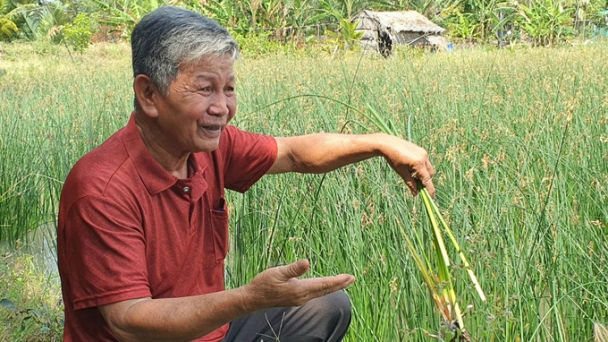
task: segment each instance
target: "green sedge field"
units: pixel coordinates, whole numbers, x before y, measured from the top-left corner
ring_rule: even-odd
[[[436,202],[472,266],[488,299],[481,303],[454,249],[448,243],[452,280],[461,307],[475,306],[463,320],[474,341],[600,341],[601,327],[608,324],[608,44],[597,42],[589,44],[554,48],[466,49],[443,54],[401,50],[389,59],[363,53],[293,52],[243,58],[235,65],[240,110],[232,123],[243,129],[278,136],[322,132],[364,133],[381,131],[370,112],[394,123],[394,131],[427,149],[435,168]],[[401,234],[402,229],[433,265],[434,254],[428,222],[421,199],[412,197],[404,184],[383,159],[372,159],[323,175],[278,175],[265,177],[245,194],[229,193],[231,217],[231,251],[227,261],[227,286],[242,286],[263,269],[305,258],[311,260],[311,277],[351,272],[358,280],[347,290],[353,305],[353,320],[346,341],[423,341],[439,331],[441,317]],[[15,304],[0,306],[0,319],[12,323],[0,328],[0,340],[52,340],[61,338],[61,306],[57,276],[34,267],[35,259],[18,249],[38,227],[45,227],[42,235],[52,235],[63,180],[75,162],[126,123],[132,109],[130,53],[127,45],[98,44],[71,58],[61,47],[44,48],[33,45],[3,45],[0,64],[0,124],[0,241],[4,241],[0,271],[0,298]],[[33,319],[25,319],[33,308],[41,313]]]

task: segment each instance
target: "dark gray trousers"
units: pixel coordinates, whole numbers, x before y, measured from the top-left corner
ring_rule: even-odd
[[[299,307],[284,307],[261,310],[250,315],[239,318],[232,322],[226,337],[221,342],[340,342],[346,333],[351,320],[351,309],[349,297],[342,291],[338,291],[325,296],[314,299]]]

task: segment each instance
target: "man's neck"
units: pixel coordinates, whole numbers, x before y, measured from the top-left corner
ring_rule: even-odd
[[[183,179],[188,178],[188,170],[187,163],[190,153],[179,155],[174,154],[163,146],[164,138],[161,134],[157,133],[154,127],[144,120],[142,120],[136,116],[136,123],[140,136],[142,139],[144,144],[155,160],[168,172],[178,178]]]

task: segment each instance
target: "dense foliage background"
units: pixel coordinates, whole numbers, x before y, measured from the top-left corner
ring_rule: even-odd
[[[240,111],[232,122],[242,129],[279,136],[320,132],[366,133],[379,130],[365,115],[374,112],[394,123],[395,131],[426,148],[436,169],[437,202],[470,261],[489,300],[480,302],[453,248],[448,250],[454,263],[451,270],[458,297],[463,306],[472,304],[476,307],[464,320],[475,341],[591,341],[595,327],[608,324],[608,82],[608,59],[601,58],[608,50],[606,41],[571,46],[505,49],[486,46],[447,53],[429,53],[411,49],[399,50],[388,60],[377,54],[289,51],[242,58],[235,66]],[[0,62],[0,138],[0,240],[13,241],[13,246],[0,245],[0,323],[0,341],[50,341],[61,339],[62,305],[52,251],[58,199],[66,175],[77,160],[125,124],[132,109],[130,54],[128,44],[98,43],[71,59],[63,46],[40,42],[5,45]],[[354,321],[346,341],[427,341],[424,331],[436,332],[442,321],[406,246],[401,230],[418,240],[421,252],[432,261],[429,227],[419,196],[413,199],[400,179],[380,157],[323,175],[286,174],[265,177],[244,195],[229,191],[231,246],[227,267],[227,286],[241,286],[265,268],[307,257],[312,262],[311,277],[351,272],[358,280],[347,290],[353,304]],[[51,246],[24,257],[14,248],[25,235]]]
[[[351,39],[348,21],[361,10],[416,10],[448,30],[448,36],[455,41],[474,43],[490,43],[496,41],[499,32],[506,42],[511,44],[521,42],[537,45],[553,45],[576,37],[589,38],[608,35],[608,0],[508,0],[380,0],[374,1],[344,0],[133,0],[0,0],[0,41],[48,39],[56,43],[64,43],[81,52],[94,40],[128,40],[132,29],[142,16],[160,6],[167,5],[181,6],[204,14],[215,19],[241,38],[256,38],[275,41],[300,47],[328,36],[329,32],[339,39]]]
[[[132,106],[128,40],[135,24],[148,12],[164,5],[180,6],[205,14],[229,29],[241,46],[243,58],[237,65],[240,108],[234,123],[244,129],[280,136],[318,132],[366,133],[379,130],[365,115],[374,112],[394,123],[394,129],[428,149],[437,171],[438,202],[466,252],[489,298],[485,303],[476,298],[460,262],[451,269],[459,300],[476,308],[464,321],[476,341],[608,341],[608,270],[605,263],[608,258],[608,62],[607,58],[608,0],[528,0],[522,1],[476,0],[342,1],[320,0],[199,0],[75,0],[0,0],[0,264],[0,322],[0,341],[60,341],[62,336],[63,310],[54,253],[54,234],[58,201],[64,179],[74,162],[124,125]],[[410,197],[401,181],[382,160],[373,160],[324,175],[286,175],[264,178],[245,195],[230,193],[232,246],[227,266],[227,287],[241,286],[265,268],[303,258],[311,259],[313,277],[346,272],[356,275],[358,281],[348,289],[355,317],[346,341],[422,341],[440,325],[436,309],[405,246],[401,232],[418,236],[418,246],[429,258],[428,224],[419,199]],[[446,29],[449,38],[463,49],[437,54],[399,47],[391,59],[344,50],[357,49],[351,18],[362,10],[416,10]],[[494,49],[500,31],[509,49]]]

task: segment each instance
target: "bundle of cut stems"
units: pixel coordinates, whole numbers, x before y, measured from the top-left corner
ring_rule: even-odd
[[[432,239],[436,257],[437,275],[432,271],[429,260],[421,258],[408,234],[406,234],[402,226],[400,226],[401,233],[404,238],[406,245],[416,264],[443,319],[439,335],[427,335],[446,341],[470,341],[470,337],[464,326],[463,314],[456,299],[455,291],[449,270],[451,264],[443,237],[442,231],[447,234],[454,248],[458,254],[481,300],[485,301],[486,297],[468,261],[453,234],[427,190],[419,183],[421,197],[432,227]],[[420,238],[416,235],[418,246],[422,245]]]
[[[449,268],[451,264],[443,237],[443,232],[447,235],[466,270],[481,300],[485,301],[486,297],[474,273],[472,268],[459,245],[455,237],[426,188],[418,181],[419,192],[432,228],[432,238],[436,259],[437,273],[433,272],[431,264],[427,258],[422,258],[415,246],[424,246],[418,234],[414,233],[417,244],[414,244],[409,235],[404,231],[403,226],[399,225],[408,250],[414,260],[443,319],[438,335],[427,333],[427,335],[447,342],[470,341],[470,337],[465,328],[463,320],[464,313],[460,309],[450,274]],[[387,123],[372,107],[368,106],[371,114],[361,113],[383,132],[398,136],[394,124],[390,119]]]

